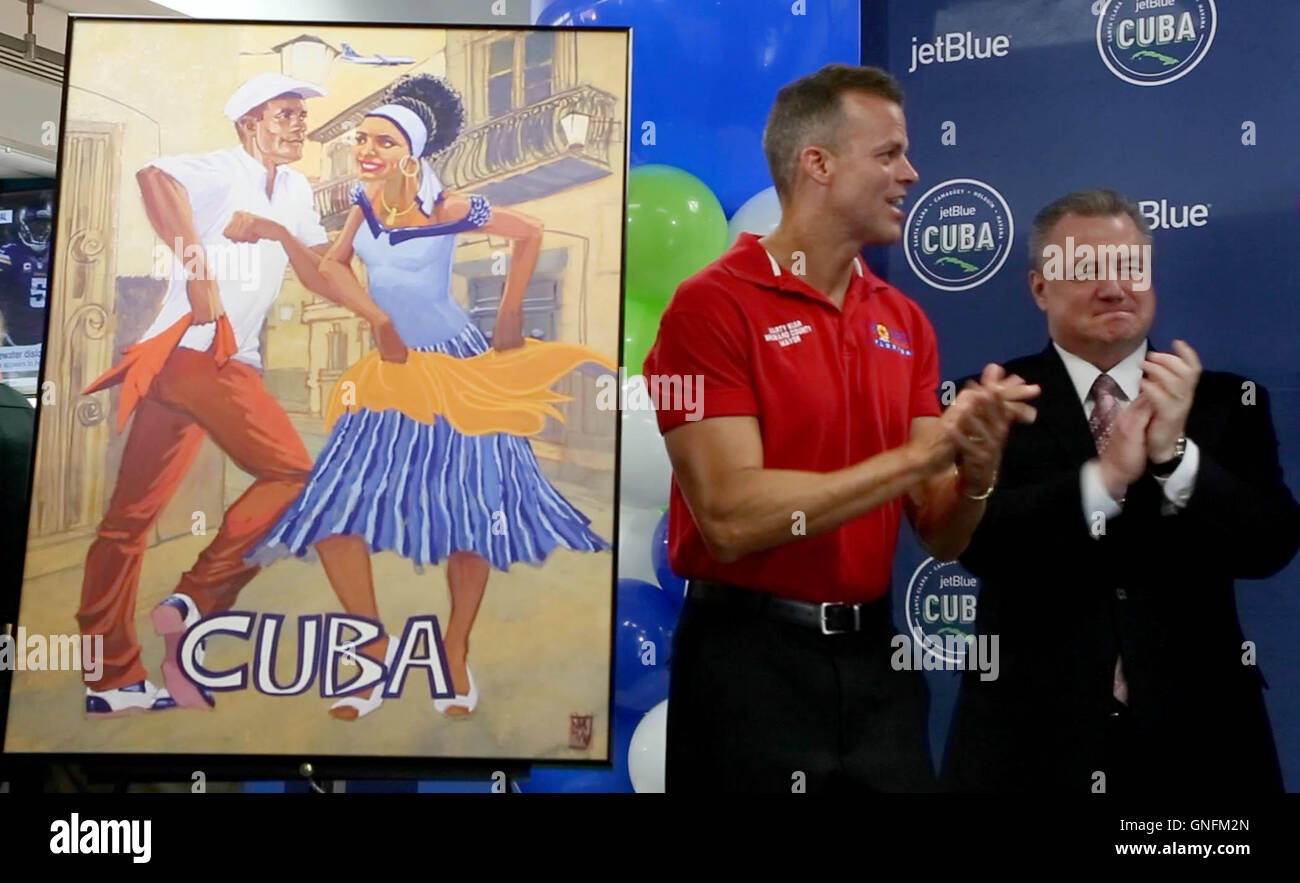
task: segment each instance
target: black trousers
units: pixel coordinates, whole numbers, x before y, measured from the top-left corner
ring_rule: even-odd
[[[929,692],[921,671],[896,671],[890,666],[892,627],[886,608],[865,631],[833,635],[770,617],[765,611],[767,595],[740,590],[738,599],[722,601],[688,597],[674,637],[667,725],[666,792],[736,792],[769,793],[888,792],[927,792],[937,790],[929,748],[928,725]]]

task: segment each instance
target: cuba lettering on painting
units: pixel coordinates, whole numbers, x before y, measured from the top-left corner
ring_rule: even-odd
[[[19,621],[28,635],[79,635],[87,657],[78,670],[16,670],[4,739],[7,752],[198,754],[607,760],[613,604],[617,417],[598,394],[616,370],[619,351],[629,37],[626,30],[500,29],[77,19],[70,38],[46,350]]]

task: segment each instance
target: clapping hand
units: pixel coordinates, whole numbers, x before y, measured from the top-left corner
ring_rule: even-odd
[[[1140,398],[1147,397],[1152,407],[1152,416],[1146,430],[1146,444],[1149,461],[1156,463],[1166,462],[1175,456],[1177,440],[1185,434],[1186,423],[1202,368],[1197,354],[1184,340],[1174,340],[1173,345],[1176,354],[1149,351],[1142,365],[1144,376],[1141,382]]]
[[[978,383],[972,381],[960,392],[941,420],[945,438],[952,447],[966,488],[982,491],[994,485],[1011,425],[1016,422],[1031,423],[1037,418],[1036,408],[1027,403],[1041,394],[1040,386],[1027,383],[1017,375],[1008,376],[1000,365],[988,364]]]

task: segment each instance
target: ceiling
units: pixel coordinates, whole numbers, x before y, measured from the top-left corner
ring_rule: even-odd
[[[32,75],[21,54],[21,45],[15,44],[19,52],[0,68],[0,94],[6,95],[6,113],[0,120],[0,178],[33,177],[53,177],[55,172],[55,149],[42,143],[41,126],[44,121],[58,119],[61,93],[57,80],[52,82],[47,72],[41,76]],[[179,14],[163,5],[145,0],[45,0],[34,7],[32,24],[42,56],[47,62],[59,67],[66,42],[66,24],[69,13],[113,15],[174,16]],[[21,41],[27,31],[26,0],[0,0],[0,33]]]
[[[114,15],[171,15],[175,14],[167,5],[140,0],[45,0],[42,5],[70,13]],[[20,4],[24,4],[26,0],[17,0]]]

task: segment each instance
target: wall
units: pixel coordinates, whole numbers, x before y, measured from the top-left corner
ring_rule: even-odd
[[[1195,67],[1177,66],[1179,78],[1159,85],[1135,86],[1111,72],[1099,52],[1094,3],[1012,0],[873,2],[864,5],[864,60],[890,69],[906,87],[911,157],[922,178],[909,195],[909,208],[932,186],[952,178],[976,178],[1004,196],[1015,222],[1007,262],[989,280],[965,291],[931,288],[909,266],[900,245],[873,263],[926,310],[939,336],[943,377],[953,379],[975,372],[989,359],[1006,359],[1040,350],[1047,342],[1045,323],[1026,289],[1027,238],[1032,216],[1042,205],[1075,188],[1107,185],[1138,199],[1207,207],[1204,225],[1154,231],[1158,315],[1151,339],[1162,350],[1176,337],[1190,341],[1208,368],[1237,372],[1269,388],[1284,468],[1292,489],[1300,487],[1300,377],[1293,357],[1300,307],[1293,295],[1300,280],[1295,254],[1300,170],[1294,154],[1300,126],[1295,110],[1300,78],[1295,36],[1300,30],[1300,4],[1217,2],[1217,26],[1212,43]],[[1294,591],[1300,564],[1294,563],[1271,580],[1238,583],[1238,603],[1246,636],[1257,643],[1261,669],[1271,685],[1267,698],[1288,786],[1300,789],[1300,647],[1294,638],[1300,619],[1300,599]],[[1009,41],[1003,57],[913,64],[913,43],[966,32],[981,40],[1002,35]],[[956,676],[935,672],[932,734],[936,752],[944,745]],[[895,591],[901,597],[924,554],[908,540],[896,560]],[[1177,0],[1172,11],[1198,13],[1199,0]],[[1243,144],[1244,122],[1254,122],[1257,144]],[[956,143],[942,143],[946,123]]]

